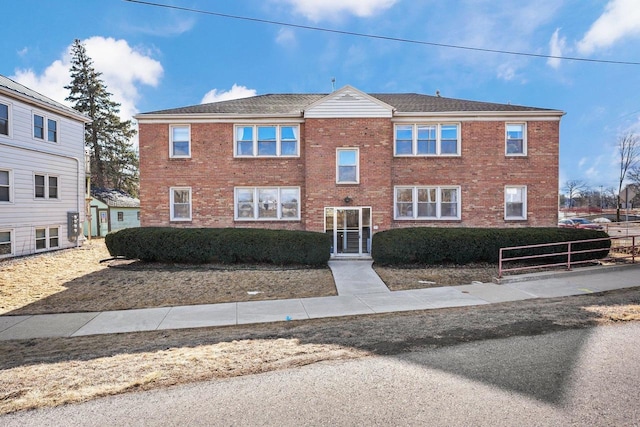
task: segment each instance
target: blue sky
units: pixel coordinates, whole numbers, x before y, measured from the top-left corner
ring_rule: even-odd
[[[640,66],[551,59],[482,52],[351,36],[143,5],[122,0],[3,1],[3,36],[0,52],[0,72],[61,102],[68,95],[63,86],[69,84],[69,48],[75,38],[82,40],[115,100],[121,103],[124,119],[137,113],[265,93],[330,93],[334,77],[338,88],[348,84],[366,92],[415,92],[448,97],[558,109],[567,112],[561,121],[560,184],[570,179],[582,179],[594,188],[617,187],[618,163],[614,144],[621,133],[640,130]],[[468,47],[612,61],[640,62],[640,5],[637,0],[249,0],[225,1],[197,0],[150,0],[156,3],[232,15],[381,36]]]

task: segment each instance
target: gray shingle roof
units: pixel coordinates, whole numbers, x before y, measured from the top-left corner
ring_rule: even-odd
[[[44,104],[63,113],[77,117],[79,119],[84,118],[85,121],[91,121],[88,117],[73,109],[33,90],[5,76],[0,75],[0,89],[4,89],[32,99],[40,104]]]
[[[330,94],[270,94],[238,99],[149,112],[144,114],[165,114],[169,115],[178,114],[298,114],[312,104]],[[549,109],[494,103],[473,101],[412,93],[403,93],[401,94],[369,94],[373,97],[395,108],[397,113],[464,112],[516,112],[539,111],[557,111]]]
[[[140,208],[140,200],[131,196],[123,191],[115,189],[99,188],[91,188],[91,195],[102,202],[111,207],[134,208]]]

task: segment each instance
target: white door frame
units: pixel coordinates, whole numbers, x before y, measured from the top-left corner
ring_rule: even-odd
[[[325,229],[325,233],[332,231],[332,257],[366,257],[370,256],[371,222],[371,208],[364,206],[340,206],[336,207],[325,207],[324,213]],[[349,230],[347,223],[338,224],[338,211],[358,211],[358,228]],[[358,252],[345,252],[344,249],[347,245],[348,237],[349,233],[355,234],[358,233]],[[331,228],[327,227],[328,212],[330,212],[332,221]],[[347,219],[347,215],[343,216],[345,222]]]

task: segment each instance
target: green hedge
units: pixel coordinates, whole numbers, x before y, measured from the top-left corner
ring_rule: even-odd
[[[372,255],[374,262],[383,265],[427,265],[451,263],[461,265],[476,262],[485,262],[494,263],[498,262],[500,248],[548,243],[607,238],[607,234],[602,231],[579,229],[547,228],[510,228],[506,229],[484,228],[443,228],[418,227],[391,230],[375,233],[372,240]],[[607,239],[602,241],[583,243],[572,245],[572,251],[592,249],[603,249],[596,252],[572,255],[572,261],[605,258],[608,254],[611,242]],[[505,256],[510,257],[536,255],[536,254],[566,252],[567,245],[550,248],[537,248],[525,250],[510,251]],[[553,263],[566,261],[566,256],[544,257],[536,262]]]
[[[330,257],[331,238],[323,233],[300,231],[252,229],[218,228],[193,228],[146,227],[125,229],[106,235],[105,242],[111,255],[154,262],[189,263],[197,264],[214,262],[227,263],[269,263],[281,265],[290,264],[313,265],[326,265]]]

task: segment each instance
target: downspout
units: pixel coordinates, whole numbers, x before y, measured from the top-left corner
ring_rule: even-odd
[[[80,203],[79,199],[80,195],[80,185],[84,180],[80,173],[80,161],[78,158],[57,153],[47,151],[39,150],[27,147],[20,146],[5,142],[0,141],[0,145],[8,146],[9,147],[41,154],[46,154],[76,161],[77,177],[78,182],[76,186],[76,199],[77,209],[78,213],[82,212],[80,209]],[[80,247],[80,239],[78,235],[76,238],[76,248]]]

